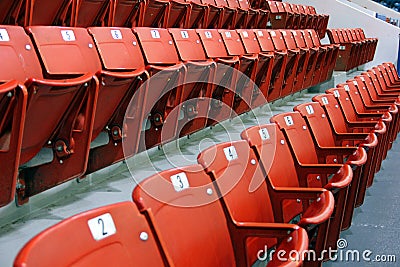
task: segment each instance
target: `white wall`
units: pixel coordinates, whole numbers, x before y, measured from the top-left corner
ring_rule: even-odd
[[[366,69],[386,61],[389,61],[397,64],[399,42],[400,28],[396,27],[378,19],[373,16],[361,11],[360,10],[342,2],[334,0],[286,0],[286,2],[308,5],[312,5],[316,8],[318,13],[322,13],[329,14],[330,16],[328,28],[355,28],[359,27],[364,29],[366,37],[375,37],[379,39],[377,50],[374,61],[365,65]]]
[[[391,18],[400,19],[400,13],[397,12],[380,4],[373,1],[367,0],[341,0],[343,1],[347,1],[352,2],[356,4],[365,9],[370,10],[379,14],[382,14],[386,16]]]

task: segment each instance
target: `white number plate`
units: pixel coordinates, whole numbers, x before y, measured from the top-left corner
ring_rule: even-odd
[[[170,177],[172,183],[176,192],[179,192],[189,188],[189,182],[185,173],[183,172],[178,174],[177,174]]]
[[[112,217],[111,214],[107,213],[102,215],[95,218],[91,219],[88,221],[88,225],[92,234],[93,238],[97,241],[101,240],[105,238],[115,234],[116,232],[116,228]]]

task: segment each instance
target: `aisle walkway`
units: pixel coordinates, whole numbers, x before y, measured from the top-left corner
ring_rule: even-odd
[[[373,185],[367,190],[367,194],[363,205],[355,210],[352,226],[341,234],[341,238],[346,240],[347,246],[339,252],[337,261],[325,263],[323,267],[360,266],[400,266],[400,185],[400,143],[399,136],[382,165],[382,169],[376,174]],[[354,261],[350,254],[349,250],[357,250],[360,256],[360,262]],[[386,263],[374,261],[376,256],[382,259],[386,258]],[[366,259],[371,259],[371,262],[364,260],[362,254],[365,253]],[[396,262],[390,259],[393,254],[396,258]],[[346,260],[346,253],[350,256]],[[341,255],[343,260],[339,260]],[[371,254],[367,251],[371,251]]]

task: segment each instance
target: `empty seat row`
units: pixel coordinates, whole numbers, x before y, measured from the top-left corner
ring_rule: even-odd
[[[254,3],[257,7],[270,11],[270,26],[274,29],[315,29],[317,32],[320,38],[324,38],[326,33],[327,28],[329,19],[329,15],[323,14],[317,14],[315,7],[311,6],[297,4],[287,3],[279,1],[259,1],[259,4]]]
[[[148,1],[134,0],[130,1],[122,0],[61,0],[53,1],[43,0],[11,1],[7,0],[0,3],[0,24],[6,24],[26,26],[45,25],[53,25],[79,27],[102,26],[133,27],[163,27],[198,28],[266,28],[269,15],[268,11],[251,8],[247,1],[229,0],[211,0],[191,1],[181,0],[177,1],[161,0],[152,0]]]
[[[266,103],[329,79],[332,74],[337,55],[338,47],[334,45],[322,46],[315,30],[230,30],[133,28],[113,28],[103,27],[81,28],[50,26],[34,26],[27,28],[27,32],[20,26],[1,26],[0,31],[0,53],[6,61],[1,65],[2,99],[1,145],[6,152],[1,181],[1,205],[9,204],[17,190],[18,204],[23,204],[32,196],[72,178],[81,177],[119,161],[136,153],[199,130]],[[123,147],[123,141],[130,146]]]
[[[373,178],[392,143],[396,138],[400,130],[398,111],[400,104],[400,79],[392,63],[384,63],[313,98],[313,102],[297,105],[293,111],[272,116],[270,124],[256,125],[245,130],[241,134],[242,140],[217,144],[201,152],[198,157],[198,164],[163,171],[144,180],[134,189],[132,197],[136,205],[129,202],[119,203],[83,213],[65,220],[41,233],[26,244],[15,260],[15,266],[33,266],[39,261],[44,266],[58,265],[63,266],[71,263],[106,264],[117,261],[124,265],[162,265],[186,266],[199,263],[203,266],[250,266],[260,258],[265,247],[287,252],[294,249],[300,255],[309,248],[318,253],[327,249],[336,249],[336,243],[341,231],[350,227],[354,208],[362,204],[366,188],[372,185]],[[300,257],[290,262],[290,266],[319,266],[322,262]],[[61,241],[62,245],[57,255],[49,255],[45,249]],[[288,262],[274,256],[267,266],[287,266]],[[70,236],[80,237],[80,242]]]
[[[348,71],[361,65],[369,62],[373,60],[375,53],[377,47],[378,39],[374,38],[366,38],[363,29],[359,28],[353,29],[328,29],[328,36],[331,44],[340,44],[340,49],[338,59],[336,63],[335,70],[342,71]]]

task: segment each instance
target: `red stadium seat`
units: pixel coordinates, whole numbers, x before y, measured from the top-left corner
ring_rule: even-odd
[[[268,238],[273,245],[277,244],[276,238],[283,239],[277,250],[289,251],[293,249],[301,253],[308,248],[308,239],[305,230],[293,224],[258,223],[254,222],[237,221],[223,200],[219,198],[218,192],[210,178],[199,164],[185,167],[164,171],[148,178],[139,184],[133,192],[133,198],[139,209],[149,220],[150,225],[156,229],[159,238],[162,242],[163,247],[174,266],[251,266],[248,261],[255,256],[245,250],[245,246],[247,238]],[[280,261],[275,255],[269,263],[270,266],[301,266],[302,260],[298,261],[284,262]],[[188,255],[187,251],[196,251],[196,252]],[[175,223],[171,224],[171,218],[174,218]],[[249,206],[249,211],[256,207]]]
[[[375,148],[377,145],[377,137],[372,133],[366,134],[336,133],[331,126],[327,116],[321,106],[317,102],[300,104],[293,109],[299,112],[304,119],[312,134],[316,144],[321,147],[342,147],[344,153],[348,149],[348,155],[352,154],[362,147],[367,151],[367,160],[362,169],[358,168],[354,171],[353,176],[352,184],[348,193],[347,200],[348,205],[346,208],[342,225],[342,229],[346,229],[350,227],[354,208],[356,205],[356,199],[358,194],[365,190],[368,179],[371,174],[370,171],[373,165]]]
[[[14,267],[44,266],[68,266],[72,265],[81,266],[108,266],[112,265],[125,266],[163,266],[168,263],[160,248],[151,228],[148,224],[145,217],[138,210],[133,202],[122,202],[87,211],[66,219],[42,232],[29,241],[21,250],[14,262]],[[56,247],[58,253],[48,253]]]
[[[244,30],[238,29],[237,31],[240,37],[244,47],[246,54],[256,55],[258,59],[256,72],[254,80],[255,86],[253,90],[251,107],[257,107],[266,104],[268,95],[269,87],[271,82],[271,78],[273,69],[274,59],[274,52],[262,52],[256,36],[257,35],[256,31],[248,30]]]
[[[42,25],[46,25],[48,26],[52,25],[65,26],[74,26],[74,19],[76,12],[76,0],[57,0],[53,1],[43,0],[26,0],[26,9],[24,22],[24,26]]]
[[[291,94],[293,90],[297,73],[297,71],[300,55],[300,51],[291,49],[287,47],[283,38],[286,33],[285,31],[275,30],[271,30],[269,33],[272,41],[276,50],[284,52],[288,54],[287,61],[285,68],[284,78],[281,91],[280,93],[280,97],[284,97]]]
[[[296,221],[295,217],[299,216],[298,225],[308,229],[309,235],[318,247],[318,252],[322,251],[329,219],[334,209],[334,201],[333,196],[330,192],[323,189],[315,189],[299,188],[296,180],[292,180],[287,183],[265,176],[254,152],[246,141],[233,141],[216,145],[209,148],[199,154],[198,160],[215,182],[219,189],[227,208],[232,214],[234,221],[257,223],[285,222]],[[250,263],[256,262],[256,253],[267,244],[270,248],[272,240],[256,238],[252,238],[246,241],[247,252],[251,255]]]
[[[14,199],[15,195],[22,141],[22,136],[26,113],[27,92],[25,86],[15,80],[1,80],[0,91],[0,112],[1,116],[0,125],[0,168],[3,172],[0,176],[0,207],[4,206]],[[0,51],[3,49],[0,45]],[[3,72],[5,69],[0,68]],[[4,28],[2,33],[4,36]]]
[[[139,27],[143,26],[143,22],[145,13],[145,6],[146,2],[139,0],[112,0],[111,3],[112,7],[111,8],[112,14],[113,12],[112,18],[109,22],[107,26],[124,27],[132,28],[133,27]]]
[[[76,5],[76,11],[73,24],[72,25],[76,27],[103,26],[109,26],[113,18],[113,1],[105,0],[74,0],[74,5]]]
[[[286,71],[286,69],[288,54],[286,51],[277,51],[275,48],[268,30],[254,30],[262,52],[274,55],[273,65],[273,69],[272,69],[269,87],[266,88],[267,92],[267,101],[273,101],[279,98],[281,94],[281,88],[283,84]]]
[[[92,140],[94,140],[103,132],[109,139],[100,145],[92,145],[88,163],[87,173],[91,173],[119,161],[131,156],[138,151],[139,140],[144,114],[144,110],[137,107],[144,102],[147,92],[146,81],[149,75],[145,69],[144,60],[138,42],[131,29],[125,28],[93,27],[88,29],[94,40],[101,62],[102,70],[98,70],[97,75],[100,81],[100,86],[95,119]],[[123,147],[123,141],[130,146]],[[86,43],[80,43],[81,46],[86,46]],[[84,48],[80,47],[83,54]],[[96,60],[93,55],[93,60]]]
[[[339,52],[339,48],[340,48],[338,44],[324,45],[321,44],[321,41],[316,31],[314,30],[305,30],[307,31],[303,31],[310,36],[315,47],[319,47],[327,51],[327,54],[325,58],[326,59],[321,62],[323,70],[323,71],[320,76],[321,77],[316,76],[315,79],[319,78],[319,80],[314,80],[315,84],[323,81],[331,79],[338,57]]]
[[[238,56],[229,56],[222,39],[217,29],[212,29],[208,30],[204,29],[197,29],[196,31],[200,38],[207,57],[213,59],[217,64],[217,69],[214,82],[217,85],[212,96],[211,107],[209,114],[208,125],[212,125],[227,119],[231,117],[235,98],[238,70],[240,61]]]
[[[186,73],[186,68],[182,62],[180,62],[178,54],[172,38],[167,29],[144,28],[139,27],[133,29],[143,52],[147,70],[150,76],[149,82],[147,84],[148,88],[146,96],[146,103],[144,107],[144,114],[149,116],[145,120],[145,128],[142,132],[141,141],[139,145],[139,150],[141,151],[146,148],[150,148],[169,141],[175,138],[177,134],[177,127],[180,110],[180,106],[182,95],[182,91]]]
[[[206,127],[210,106],[210,101],[216,86],[213,82],[217,65],[213,60],[207,58],[203,48],[199,37],[194,29],[175,29],[171,28],[169,31],[175,43],[180,60],[184,63],[187,69],[185,80],[185,84],[182,91],[182,100],[181,105],[182,111],[178,123],[178,128],[179,136],[185,136]]]
[[[235,97],[233,105],[233,112],[238,115],[248,111],[252,108],[252,97],[254,89],[254,81],[257,73],[258,56],[254,54],[246,54],[243,44],[239,35],[235,30],[219,30],[220,36],[224,43],[229,56],[238,56],[240,61],[239,65],[237,81],[236,88]]]
[[[98,80],[94,75],[100,63],[81,56],[71,58],[69,54],[71,50],[76,51],[76,39],[85,42],[85,46],[89,53],[96,55],[96,51],[88,46],[94,46],[85,28],[72,32],[68,29],[55,27],[29,28],[29,32],[34,40],[33,44],[21,27],[3,26],[3,34],[7,33],[7,41],[1,42],[1,52],[7,60],[2,66],[4,69],[1,73],[1,80],[6,81],[15,79],[26,85],[28,93],[28,98],[20,161],[20,169],[17,187],[17,200],[19,204],[26,202],[29,197],[70,179],[82,176],[85,172],[88,157],[98,90]],[[32,160],[42,150],[52,157],[42,161]],[[51,31],[42,31],[43,28],[51,29]],[[40,52],[37,57],[35,50]]]
[[[271,118],[271,122],[275,122],[283,132],[288,141],[293,152],[300,165],[305,164],[324,164],[329,163],[329,158],[333,156],[337,157],[333,164],[343,163],[343,154],[349,153],[348,151],[344,151],[340,148],[333,147],[323,148],[316,146],[306,124],[301,116],[299,112],[288,112],[276,115]],[[335,218],[331,222],[331,226],[329,230],[332,238],[327,240],[327,246],[334,249],[336,248],[336,241],[339,237],[340,230],[342,229],[342,221],[347,205],[351,205],[346,201],[349,185],[347,183],[346,186],[341,189],[336,196],[337,204],[337,209]],[[360,166],[365,164],[366,158],[365,151],[361,148],[359,152],[353,155],[347,160],[345,165],[340,164],[337,166]],[[313,174],[307,177],[309,186],[325,186],[327,177],[324,177],[325,182],[321,182],[321,174]]]
[[[318,250],[323,249],[333,248],[336,241],[339,237],[341,222],[345,206],[344,206],[347,193],[347,189],[352,179],[352,171],[350,167],[342,164],[320,164],[316,161],[305,163],[300,163],[296,153],[293,153],[293,145],[287,139],[284,134],[276,124],[267,124],[269,125],[254,126],[242,132],[242,139],[247,140],[259,159],[264,171],[265,175],[274,187],[279,187],[296,188],[300,187],[305,188],[324,188],[331,191],[335,197],[335,210],[330,221],[325,243],[316,244]],[[327,174],[333,174],[333,177],[328,181]],[[286,206],[295,205],[291,202],[287,202]],[[259,181],[255,181],[253,186],[259,185]],[[284,158],[285,162],[278,160]]]

